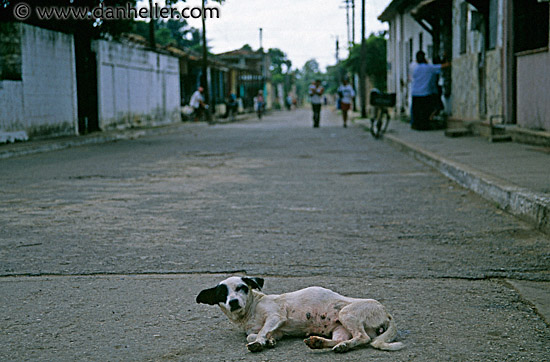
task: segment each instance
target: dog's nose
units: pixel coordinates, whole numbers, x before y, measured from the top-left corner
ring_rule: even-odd
[[[230,310],[233,311],[240,309],[239,301],[237,299],[233,299],[229,301]]]

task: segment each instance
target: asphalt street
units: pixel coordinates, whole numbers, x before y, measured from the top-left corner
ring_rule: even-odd
[[[261,121],[253,120],[224,125],[186,124],[171,133],[0,160],[0,360],[182,361],[550,361],[550,328],[527,300],[513,288],[513,281],[546,282],[550,280],[550,247],[546,235],[437,173],[431,168],[373,138],[359,126],[345,128],[329,110],[322,113],[321,128],[313,130],[309,109],[270,114]],[[393,315],[400,331],[398,339],[408,346],[400,352],[383,352],[367,348],[340,355],[308,349],[300,339],[285,339],[274,349],[256,354],[246,351],[244,334],[229,322],[218,308],[194,303],[198,292],[233,274],[265,277],[265,293],[282,293],[313,285],[325,286],[347,296],[378,299]]]

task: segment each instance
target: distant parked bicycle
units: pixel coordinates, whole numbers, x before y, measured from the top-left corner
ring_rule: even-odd
[[[373,89],[370,94],[370,104],[374,107],[374,111],[373,116],[370,120],[371,124],[370,131],[372,135],[376,138],[381,138],[386,131],[389,125],[390,121],[390,116],[388,110],[388,108],[395,106],[396,100],[396,94],[394,93],[389,94],[383,93],[377,89]]]

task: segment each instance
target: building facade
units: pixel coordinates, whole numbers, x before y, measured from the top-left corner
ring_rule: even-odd
[[[388,82],[399,95],[400,89],[396,84],[403,79],[404,65],[408,59],[403,47],[404,39],[413,38],[417,32],[414,26],[399,26],[403,18],[411,18],[431,35],[432,61],[451,60],[452,68],[443,72],[440,83],[443,89],[443,99],[450,118],[486,126],[490,123],[495,122],[531,129],[550,131],[550,92],[546,91],[550,74],[549,31],[549,3],[537,0],[393,0],[379,19],[390,23],[390,37],[388,53],[388,61],[391,65],[388,72]],[[394,69],[393,63],[402,64],[398,69]]]
[[[396,93],[396,112],[400,115],[410,116],[411,94],[411,72],[415,62],[415,55],[420,50],[424,51],[429,59],[433,60],[433,42],[431,33],[416,21],[411,15],[412,3],[405,1],[393,1],[380,17],[381,20],[389,23],[389,38],[387,44],[387,62],[388,68],[387,83],[388,93]]]

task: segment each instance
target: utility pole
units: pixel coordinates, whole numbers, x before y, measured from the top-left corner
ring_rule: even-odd
[[[348,49],[351,48],[352,44],[350,32],[350,2],[353,0],[344,0],[346,12],[347,33]],[[342,8],[344,7],[339,7]]]
[[[352,39],[351,43],[353,47],[355,44],[355,0],[351,0],[352,14]]]
[[[360,70],[359,81],[361,108],[361,118],[367,118],[366,107],[366,86],[365,82],[366,74],[365,64],[366,56],[366,28],[365,30],[366,23],[366,19],[365,0],[362,0],[362,10],[361,21],[362,25],[361,34]]]
[[[204,89],[204,101],[208,106],[212,106],[209,103],[209,92],[207,71],[208,67],[206,35],[206,26],[205,5],[206,0],[202,0],[202,61],[202,68],[201,85]],[[211,117],[210,109],[207,109],[206,112],[207,121],[210,123]]]
[[[259,33],[260,49],[263,49],[263,28],[259,28]]]
[[[348,45],[348,49],[351,48],[351,44],[350,25],[350,16],[349,12],[350,8],[350,0],[345,0],[346,8],[346,13],[347,29]]]
[[[265,90],[265,88],[267,81],[267,54],[268,53],[264,52],[263,45],[263,28],[259,28],[260,47],[260,51],[262,55],[262,77],[263,79],[262,90]],[[264,94],[264,98],[268,95]]]
[[[336,64],[340,63],[339,62],[339,39],[337,35],[336,37]]]

